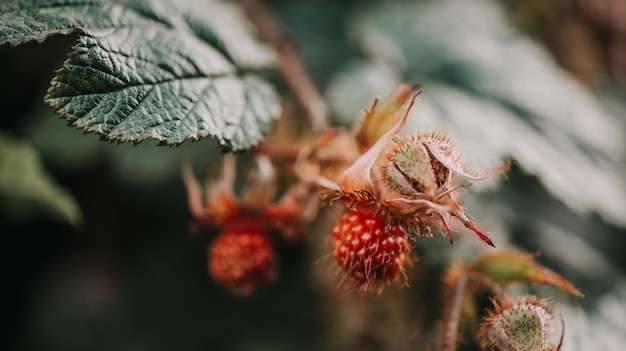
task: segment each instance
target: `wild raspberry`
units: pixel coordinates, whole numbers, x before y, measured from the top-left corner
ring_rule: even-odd
[[[227,155],[224,159],[221,176],[216,179],[207,179],[204,191],[194,175],[190,164],[185,164],[182,172],[187,191],[190,210],[194,217],[192,224],[192,232],[216,229],[221,233],[211,244],[208,250],[208,267],[212,277],[240,295],[247,295],[263,284],[275,279],[276,273],[276,257],[273,245],[276,239],[296,240],[302,237],[304,221],[313,218],[309,197],[309,186],[303,183],[296,183],[289,186],[279,198],[275,200],[277,174],[269,157],[259,154],[255,159],[256,167],[251,169],[238,197],[233,191],[236,171],[235,155]]]
[[[240,295],[248,295],[259,287],[275,279],[276,275],[276,255],[269,237],[263,232],[250,228],[245,230],[223,232],[211,243],[208,249],[208,268],[211,275],[216,281],[226,286],[234,293]]]
[[[400,274],[404,275],[404,267],[407,257],[408,246],[406,233],[400,225],[394,224],[388,225],[386,215],[375,215],[365,210],[363,211],[347,211],[343,213],[331,230],[332,246],[332,253],[335,261],[350,277],[356,283],[362,285],[360,290],[365,291],[375,290],[379,292],[385,285],[398,280]]]

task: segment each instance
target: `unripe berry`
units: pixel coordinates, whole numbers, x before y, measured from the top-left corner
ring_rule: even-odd
[[[407,257],[408,246],[406,233],[400,225],[386,223],[387,217],[383,215],[375,215],[368,211],[346,211],[340,217],[331,230],[332,252],[334,260],[349,276],[352,281],[360,285],[362,291],[380,291],[385,285],[398,280],[400,274],[404,274],[404,267]]]
[[[270,239],[264,232],[252,229],[223,232],[211,243],[208,249],[208,268],[211,275],[216,281],[224,285],[235,294],[248,295],[259,287],[275,279],[276,255]]]
[[[491,312],[484,320],[480,326],[479,338],[482,349],[498,351],[540,351],[555,350],[560,347],[555,345],[553,340],[555,336],[554,319],[547,302],[529,296],[514,304],[509,303],[504,306],[496,305],[495,311]]]

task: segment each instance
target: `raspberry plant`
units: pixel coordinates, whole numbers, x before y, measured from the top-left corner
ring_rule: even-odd
[[[533,44],[508,25],[497,5],[486,0],[469,4],[460,0],[404,2],[350,1],[345,3],[262,1],[9,0],[0,4],[0,48],[17,72],[31,71],[27,59],[58,58],[40,79],[44,88],[35,100],[44,102],[42,119],[25,112],[8,119],[0,136],[0,198],[6,218],[56,218],[71,225],[61,232],[99,233],[89,250],[115,250],[108,240],[137,240],[135,251],[116,254],[131,262],[164,237],[176,237],[177,245],[165,244],[145,267],[132,266],[154,280],[133,282],[154,294],[167,294],[166,303],[153,303],[145,293],[137,315],[169,314],[172,301],[219,319],[173,317],[187,330],[210,335],[209,342],[195,340],[190,348],[233,349],[250,348],[245,338],[233,337],[233,330],[246,330],[269,349],[294,349],[287,332],[299,329],[288,319],[304,307],[307,326],[295,337],[306,341],[298,349],[564,350],[585,348],[585,327],[572,309],[586,302],[598,309],[611,301],[586,297],[564,277],[577,277],[581,267],[566,248],[581,241],[559,233],[594,228],[594,244],[600,245],[625,226],[626,184],[622,182],[623,129],[593,96],[562,71]],[[92,267],[78,258],[70,265],[86,269],[80,285],[70,290],[94,299],[89,306],[124,305],[123,272],[104,258]],[[59,316],[45,305],[24,323],[34,323],[41,344],[64,349],[74,337],[42,324]],[[156,350],[182,339],[151,331],[152,340],[142,341]],[[43,228],[13,223],[6,228],[35,228],[38,233],[49,233],[59,222],[48,219]],[[581,256],[602,268],[602,256],[588,248]],[[604,286],[583,274],[575,285]],[[622,275],[608,268],[609,276],[619,289]],[[2,93],[8,106],[21,89]],[[147,335],[142,327],[132,326],[133,333]],[[318,11],[312,21],[303,9]],[[80,308],[81,326],[88,308]],[[274,314],[281,324],[267,323]],[[63,301],[52,293],[51,301]]]

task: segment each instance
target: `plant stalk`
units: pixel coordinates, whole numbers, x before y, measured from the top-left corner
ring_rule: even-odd
[[[278,58],[278,69],[288,85],[290,86],[300,103],[306,111],[313,133],[320,134],[327,130],[328,124],[327,115],[328,109],[326,103],[317,90],[300,61],[295,51],[284,33],[281,29],[279,24],[271,12],[265,5],[262,0],[239,0],[238,2],[256,27],[260,36],[276,50]]]

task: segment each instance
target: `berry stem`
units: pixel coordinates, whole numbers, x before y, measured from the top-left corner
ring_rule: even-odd
[[[486,290],[489,294],[493,295],[494,302],[500,302],[505,303],[510,300],[503,288],[496,282],[484,274],[466,269],[462,268],[458,272],[450,285],[451,294],[447,300],[448,304],[445,307],[441,325],[441,331],[439,337],[437,351],[455,351],[457,346],[458,330],[462,307],[468,286],[477,286]]]

